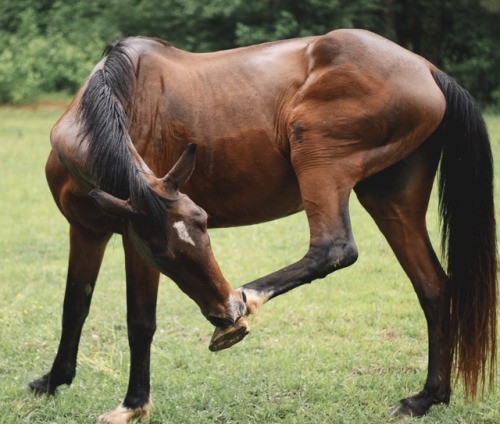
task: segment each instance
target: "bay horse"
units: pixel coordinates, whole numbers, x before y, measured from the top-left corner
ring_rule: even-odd
[[[388,241],[413,286],[425,316],[428,330],[428,367],[426,383],[418,394],[402,399],[392,414],[425,415],[433,404],[449,403],[453,370],[463,377],[466,395],[473,396],[494,384],[496,349],[497,250],[493,196],[493,167],[490,143],[481,112],[469,93],[431,63],[386,39],[363,30],[336,30],[325,35],[287,40],[219,52],[192,54],[160,40],[140,37],[126,38],[113,45],[95,68],[51,133],[52,149],[45,169],[55,202],[70,223],[70,253],[60,346],[49,373],[29,384],[34,392],[54,394],[59,385],[71,383],[75,375],[78,345],[105,247],[112,233],[122,234],[125,252],[128,333],[131,357],[129,387],[122,405],[100,417],[99,423],[124,423],[147,414],[150,407],[150,348],[156,325],[155,318],[159,273],[169,275],[199,306],[203,314],[216,328],[211,348],[216,351],[238,342],[249,332],[244,318],[270,299],[354,263],[358,255],[349,219],[349,197],[353,190]],[[310,246],[305,256],[289,266],[233,290],[225,280],[212,254],[206,228],[250,225],[283,217],[305,209],[310,231]],[[428,236],[425,217],[438,164],[444,269],[438,260]]]

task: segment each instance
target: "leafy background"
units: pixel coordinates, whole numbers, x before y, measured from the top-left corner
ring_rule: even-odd
[[[27,103],[48,93],[59,92],[73,93],[83,81],[95,63],[99,60],[106,45],[126,35],[147,35],[166,39],[178,47],[194,51],[206,51],[224,49],[277,39],[324,33],[336,28],[359,27],[375,31],[422,55],[455,77],[472,92],[481,104],[500,111],[500,24],[500,0],[310,0],[298,2],[294,0],[212,0],[203,2],[194,0],[75,0],[71,2],[60,0],[0,0],[0,103]]]

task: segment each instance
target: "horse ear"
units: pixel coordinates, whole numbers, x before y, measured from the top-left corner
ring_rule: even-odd
[[[179,159],[166,176],[161,179],[168,191],[177,192],[189,179],[194,169],[195,163],[196,144],[190,142],[187,146]]]
[[[89,194],[96,202],[100,209],[109,214],[116,217],[124,218],[129,217],[136,214],[129,201],[120,199],[113,196],[101,190],[93,189]]]

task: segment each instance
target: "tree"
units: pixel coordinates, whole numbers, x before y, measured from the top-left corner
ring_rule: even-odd
[[[0,102],[17,102],[28,101],[36,94],[58,90],[75,91],[99,59],[103,50],[108,43],[126,35],[144,35],[162,38],[181,48],[193,51],[213,51],[278,39],[324,33],[336,28],[359,27],[375,31],[422,55],[454,76],[462,83],[484,104],[497,102],[500,108],[500,78],[497,71],[500,66],[500,25],[500,0],[492,0],[232,0],[211,0],[203,2],[196,0],[74,0],[70,3],[63,0],[0,0]]]
[[[498,24],[500,17],[500,3],[496,0],[418,0],[401,0],[396,3],[389,0],[393,21],[390,25],[395,29],[395,38],[398,43],[423,56],[456,78],[471,91],[480,103],[489,105],[500,98],[500,82],[498,70],[500,66],[500,28]]]

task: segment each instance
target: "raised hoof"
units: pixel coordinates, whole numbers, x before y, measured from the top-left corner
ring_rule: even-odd
[[[214,332],[209,346],[209,350],[213,352],[222,350],[228,348],[241,341],[249,332],[249,325],[247,319],[244,317],[240,317],[234,324],[228,327],[223,328],[217,327]]]

